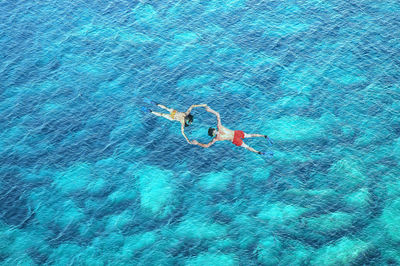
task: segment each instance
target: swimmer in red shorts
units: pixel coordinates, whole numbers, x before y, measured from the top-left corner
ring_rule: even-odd
[[[234,131],[229,129],[225,127],[221,124],[220,114],[207,106],[205,108],[207,112],[213,113],[217,118],[217,125],[218,131],[214,128],[209,128],[208,133],[209,136],[214,137],[212,141],[207,144],[202,144],[195,140],[191,141],[192,144],[198,145],[202,147],[207,148],[214,144],[217,141],[221,141],[228,140],[237,146],[243,147],[250,151],[257,153],[261,155],[265,155],[265,153],[256,150],[244,143],[243,140],[244,138],[257,137],[263,137],[267,139],[271,145],[271,141],[267,135],[257,134],[247,134],[242,131],[238,130]],[[273,154],[268,154],[271,155]]]

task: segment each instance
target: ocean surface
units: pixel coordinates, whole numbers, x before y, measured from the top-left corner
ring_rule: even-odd
[[[72,1],[68,0],[18,1],[4,0],[0,5],[0,265],[400,265],[400,2],[366,0],[302,1],[221,1]],[[146,103],[146,98],[184,112],[190,105],[205,103],[220,113],[223,125],[231,129],[268,135],[275,141],[271,147],[264,138],[245,139],[245,143],[258,150],[275,153],[272,158],[263,157],[226,141],[217,143],[207,149],[188,144],[180,134],[180,124],[141,111],[142,106],[162,113],[157,106]],[[208,127],[216,125],[216,118],[201,107],[193,110],[194,123],[185,129],[188,137],[206,143],[212,139],[207,134]]]

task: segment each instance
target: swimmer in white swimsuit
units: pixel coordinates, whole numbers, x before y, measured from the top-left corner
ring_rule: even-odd
[[[180,112],[171,108],[169,108],[163,105],[155,103],[155,102],[148,100],[146,102],[154,104],[163,109],[167,110],[170,113],[162,113],[153,111],[149,109],[145,108],[145,110],[157,116],[163,117],[171,121],[176,121],[180,122],[181,126],[181,132],[184,137],[189,144],[192,144],[185,134],[184,132],[184,128],[192,124],[194,116],[189,113],[191,112],[193,108],[200,107],[206,107],[206,104],[193,105],[189,107],[187,111],[185,112]]]

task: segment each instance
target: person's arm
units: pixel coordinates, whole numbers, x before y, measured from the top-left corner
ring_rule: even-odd
[[[191,141],[192,144],[200,146],[204,148],[207,148],[214,144],[217,140],[214,138],[212,141],[207,144],[204,144],[200,143],[196,140]]]
[[[208,105],[204,104],[201,104],[197,105],[191,105],[185,113],[185,115],[191,114],[190,113],[193,108],[200,107],[205,107]]]
[[[222,127],[220,116],[220,114],[214,110],[207,106],[205,107],[207,108],[205,108],[207,112],[209,112],[213,114],[217,117],[218,129],[221,125]]]
[[[187,137],[184,132],[184,126],[185,125],[181,124],[181,132],[184,137],[189,144],[192,144]]]

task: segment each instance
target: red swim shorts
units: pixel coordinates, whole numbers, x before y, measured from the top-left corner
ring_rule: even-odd
[[[243,131],[237,130],[235,131],[234,132],[234,137],[232,143],[236,145],[237,146],[241,146],[243,143],[243,139],[245,135],[245,133]]]

